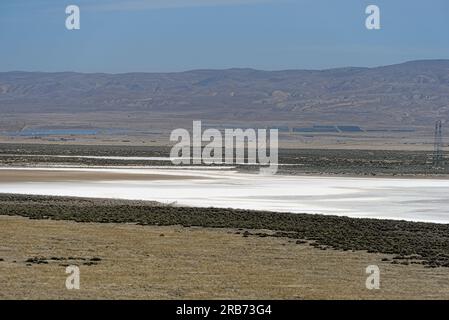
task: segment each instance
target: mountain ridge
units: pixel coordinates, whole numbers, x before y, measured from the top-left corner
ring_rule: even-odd
[[[248,67],[213,68],[205,68],[191,69],[179,71],[156,72],[150,71],[122,72],[86,72],[69,70],[59,71],[36,71],[20,70],[0,71],[0,74],[5,73],[30,73],[53,74],[57,74],[61,73],[72,74],[97,75],[118,75],[141,74],[176,74],[193,72],[212,71],[249,71],[272,72],[306,71],[327,71],[343,69],[369,69],[386,68],[394,66],[398,66],[412,64],[444,63],[449,64],[449,59],[419,59],[417,60],[410,60],[403,62],[369,67],[361,66],[347,66],[318,69],[304,69],[300,68],[276,69],[271,70]]]
[[[266,71],[247,68],[236,68],[217,70],[207,69],[168,73],[122,73],[118,74],[96,73],[59,72],[55,73],[14,71],[10,72],[0,72],[0,110],[5,114],[32,113],[105,113],[109,112],[161,114],[228,121],[241,120],[317,122],[321,123],[342,122],[357,124],[393,125],[399,123],[412,126],[429,125],[437,119],[449,120],[449,59],[410,61],[398,64],[368,68],[362,67],[351,67],[320,70],[292,70]]]

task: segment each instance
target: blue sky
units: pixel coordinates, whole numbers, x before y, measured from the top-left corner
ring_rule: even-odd
[[[347,66],[371,66],[384,65],[419,59],[449,59],[449,1],[445,0],[203,0],[101,0],[94,1],[79,0],[0,0],[0,71],[23,70],[34,71],[129,72],[149,72],[180,71],[193,69],[246,67],[269,70],[284,69],[319,69]],[[365,7],[370,4],[378,5],[381,10],[381,30],[371,32],[365,28]],[[81,30],[69,31],[65,28],[65,7],[71,4],[79,5],[81,12]]]

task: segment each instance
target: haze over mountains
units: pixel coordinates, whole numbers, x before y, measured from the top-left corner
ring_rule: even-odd
[[[314,124],[351,124],[363,126],[429,126],[437,119],[449,120],[449,60],[426,60],[373,68],[343,68],[318,71],[314,70],[262,71],[249,69],[201,70],[173,73],[88,74],[69,72],[55,73],[33,72],[0,72],[0,111],[4,114],[19,116],[32,113],[79,114],[87,113],[104,114],[112,113],[119,114],[139,113],[169,118],[175,115],[187,119],[208,119],[227,122],[238,121],[256,121],[286,123],[296,122]]]

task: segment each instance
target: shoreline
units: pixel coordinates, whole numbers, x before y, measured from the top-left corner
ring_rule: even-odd
[[[279,165],[278,174],[298,175],[340,176],[363,177],[429,177],[434,178],[449,177],[449,165],[442,169],[432,168],[431,153],[423,151],[375,150],[341,149],[286,149],[280,148],[279,153]],[[0,166],[13,166],[38,165],[47,166],[51,165],[116,166],[171,166],[171,162],[166,160],[170,153],[170,146],[130,146],[96,145],[29,144],[0,144]],[[260,167],[246,164],[234,166],[241,172],[249,172],[258,171]],[[203,166],[209,168],[214,166]]]
[[[258,175],[258,172],[247,171],[238,170],[236,166],[215,166],[203,165],[193,166],[189,165],[179,166],[174,165],[170,166],[155,166],[151,165],[143,166],[124,165],[120,166],[100,165],[75,165],[61,166],[50,164],[47,166],[40,165],[18,166],[6,166],[0,164],[0,172],[17,171],[23,170],[28,171],[54,172],[54,171],[71,173],[87,171],[93,171],[100,172],[110,170],[162,170],[175,172],[185,170],[203,171],[205,172],[217,170],[234,170],[243,174],[254,175]],[[363,179],[395,179],[399,180],[414,179],[445,180],[449,180],[449,174],[420,174],[386,175],[370,175],[344,174],[320,173],[304,173],[295,174],[277,173],[272,176],[289,177],[334,178]],[[153,177],[149,174],[141,174],[135,173],[131,175],[117,172],[117,178],[119,174],[123,181],[133,177],[137,177],[137,180],[147,180],[145,177],[149,178],[148,180],[155,180],[156,176],[161,176],[161,180],[165,180],[170,178],[177,179],[200,179],[201,177],[197,176],[171,175],[155,174]],[[76,176],[72,176],[74,180],[80,180]],[[105,180],[113,180],[111,177]],[[0,183],[2,178],[0,174]]]

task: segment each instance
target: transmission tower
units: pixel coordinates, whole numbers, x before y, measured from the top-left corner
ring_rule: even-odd
[[[435,127],[435,134],[434,147],[433,162],[433,166],[436,168],[441,168],[443,165],[443,150],[442,129],[442,124],[441,120],[440,120],[436,122]]]

